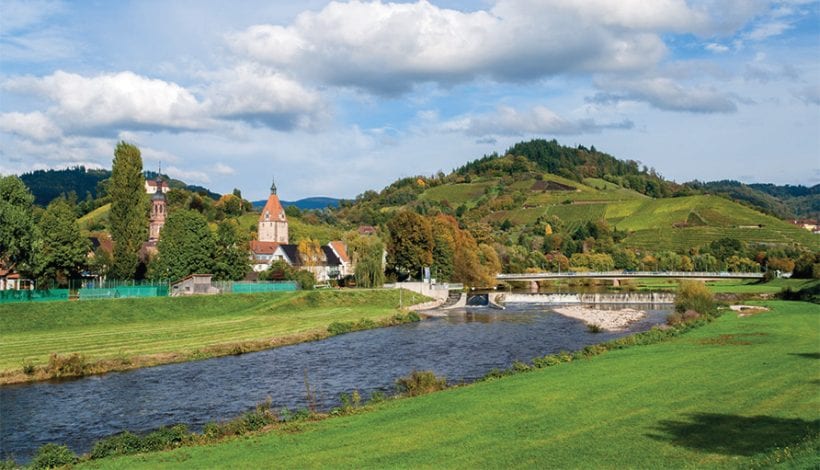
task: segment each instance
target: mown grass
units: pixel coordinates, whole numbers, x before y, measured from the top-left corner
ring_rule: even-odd
[[[135,360],[149,363],[166,362],[255,350],[273,346],[282,341],[287,343],[327,336],[327,328],[331,323],[365,320],[376,322],[388,319],[397,312],[400,293],[396,290],[326,290],[259,294],[165,298],[100,300],[81,302],[21,303],[0,305],[0,374],[7,376],[14,373],[20,380],[24,366],[42,367],[49,363],[49,356],[53,353],[64,355],[75,353],[83,355],[86,362],[113,360],[125,368],[136,365]],[[423,301],[423,297],[405,292],[405,304]],[[152,359],[139,356],[158,355]]]
[[[522,467],[545,468],[708,468],[768,467],[786,458],[796,468],[817,467],[820,417],[818,328],[820,324],[820,305],[791,302],[769,302],[770,312],[741,318],[729,313],[710,324],[663,343],[612,351],[590,360],[577,361],[411,399],[385,402],[369,412],[303,424],[297,429],[272,432],[209,445],[86,463],[88,468],[266,468],[280,466],[295,468],[494,468]]]

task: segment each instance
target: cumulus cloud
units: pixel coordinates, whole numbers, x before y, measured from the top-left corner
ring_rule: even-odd
[[[820,105],[820,85],[810,85],[802,88],[794,92],[794,95],[804,103],[807,104]]]
[[[710,43],[705,46],[705,49],[715,53],[724,53],[729,51],[729,47],[726,46],[718,43]]]
[[[228,175],[235,174],[236,170],[233,168],[229,166],[222,163],[218,163],[213,167],[213,171],[218,174],[223,175]]]
[[[320,96],[281,74],[253,66],[240,66],[234,69],[214,72],[209,83],[203,87],[204,93],[199,96],[189,89],[172,82],[146,77],[128,71],[87,76],[61,71],[43,77],[21,76],[9,78],[0,85],[0,89],[7,92],[44,98],[50,105],[46,111],[25,116],[15,113],[4,119],[38,125],[28,131],[23,124],[6,123],[3,128],[34,138],[41,138],[47,127],[48,133],[58,127],[68,132],[87,134],[115,133],[122,130],[165,130],[176,131],[213,129],[223,119],[240,120],[279,129],[306,128],[315,127],[326,118],[327,110]]]
[[[650,2],[635,0],[613,2],[608,0],[500,0],[489,10],[462,12],[438,7],[429,3],[333,2],[318,12],[303,12],[289,25],[256,25],[226,36],[231,49],[249,59],[277,68],[286,69],[298,76],[325,84],[358,88],[381,94],[402,93],[423,82],[450,84],[486,77],[502,81],[530,80],[563,73],[644,70],[656,65],[667,52],[660,34],[672,32],[708,33],[716,29],[716,21],[702,8],[692,8],[682,0],[661,0]]]
[[[88,129],[108,127],[114,125],[129,125],[137,127],[163,127],[181,129],[202,127],[203,112],[202,105],[190,91],[174,83],[148,78],[129,72],[124,72],[87,77],[62,71],[58,71],[50,75],[40,78],[26,76],[8,79],[2,86],[4,90],[17,93],[26,93],[41,96],[51,101],[54,105],[47,113],[65,128],[74,129]]]
[[[11,133],[37,141],[44,141],[57,138],[62,136],[62,132],[60,128],[53,123],[48,117],[39,111],[28,113],[11,112],[7,113],[0,113],[0,131]]]
[[[492,135],[501,136],[581,134],[599,132],[604,129],[628,129],[633,127],[633,123],[627,120],[613,123],[599,123],[589,118],[574,120],[565,118],[543,106],[537,106],[523,111],[507,106],[499,106],[494,113],[462,117],[446,122],[443,126],[444,130],[459,132],[474,136],[487,136]]]
[[[661,77],[630,80],[598,80],[598,86],[604,90],[587,100],[596,103],[603,104],[630,101],[644,102],[658,109],[669,111],[677,111],[701,113],[731,113],[737,110],[736,97],[731,94],[719,91],[711,87],[700,86],[687,88],[670,79]]]
[[[317,92],[307,89],[297,82],[268,68],[247,64],[241,64],[236,67],[215,74],[216,80],[208,87],[207,92],[211,112],[214,116],[260,123],[269,127],[281,129],[304,128],[316,127],[325,118],[326,112],[325,105]]]

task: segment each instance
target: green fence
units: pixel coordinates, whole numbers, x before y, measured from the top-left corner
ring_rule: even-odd
[[[82,288],[78,290],[78,300],[90,300],[112,298],[164,297],[168,295],[169,287],[167,283],[154,283],[145,285],[120,285],[109,287],[92,287]]]
[[[297,281],[259,281],[255,282],[237,281],[213,281],[213,286],[219,289],[222,294],[262,293],[267,292],[295,291],[299,289]]]
[[[28,302],[35,301],[64,301],[69,299],[70,289],[48,289],[46,290],[6,290],[0,291],[0,303]]]

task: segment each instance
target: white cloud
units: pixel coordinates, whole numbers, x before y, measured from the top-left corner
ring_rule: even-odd
[[[691,8],[682,0],[643,1],[575,0],[501,0],[488,11],[461,12],[438,7],[429,3],[333,2],[318,12],[304,12],[287,26],[259,24],[226,37],[232,49],[250,59],[323,84],[349,86],[383,94],[401,93],[424,81],[451,84],[487,77],[502,81],[530,80],[564,73],[612,71],[638,71],[653,67],[665,56],[666,48],[660,34],[671,32],[707,33],[715,29],[715,21],[702,9]]]
[[[791,28],[790,24],[784,21],[773,21],[761,24],[756,27],[746,35],[747,38],[752,40],[759,41],[764,40],[771,37],[780,35],[787,30]]]
[[[507,106],[499,106],[494,113],[461,117],[450,121],[443,124],[444,130],[462,132],[468,135],[481,137],[493,135],[497,136],[548,135],[567,135],[599,132],[604,129],[611,128],[627,129],[634,126],[628,119],[620,122],[601,124],[590,118],[575,120],[564,118],[553,111],[543,106],[536,106],[523,111]]]
[[[189,184],[192,183],[200,183],[205,184],[211,181],[209,175],[202,171],[190,170],[185,170],[175,166],[170,166],[162,171],[171,177],[185,182]]]
[[[174,129],[199,128],[203,126],[203,106],[190,91],[174,83],[145,77],[129,72],[124,72],[87,77],[62,71],[57,71],[51,75],[40,78],[30,77],[18,77],[7,80],[2,87],[7,91],[33,94],[48,98],[54,105],[47,113],[65,129],[85,129],[104,128],[114,125],[176,128]]]
[[[658,109],[666,111],[677,111],[701,113],[730,113],[736,111],[738,98],[730,93],[722,92],[712,87],[702,86],[687,88],[670,79],[661,77],[628,80],[609,79],[609,80],[598,79],[597,86],[605,91],[597,93],[590,101],[598,103],[616,103],[622,101],[631,101],[644,102]]]
[[[16,112],[4,113],[0,113],[0,131],[11,133],[38,141],[44,141],[58,138],[62,136],[61,130],[45,115],[38,111],[28,113],[22,113]]]
[[[705,49],[715,53],[724,53],[729,51],[730,50],[727,46],[717,43],[710,43],[705,46]]]
[[[286,129],[315,127],[326,118],[325,106],[318,93],[307,89],[297,82],[268,68],[247,64],[241,64],[233,68],[214,74],[215,80],[207,90],[210,109],[213,116],[244,120],[256,123],[261,123],[269,127]]]
[[[229,166],[222,163],[218,163],[214,165],[213,170],[216,173],[222,175],[231,175],[236,173],[235,169]]]
[[[815,84],[813,85],[809,85],[795,91],[794,95],[804,103],[808,105],[811,104],[820,106],[820,85]]]

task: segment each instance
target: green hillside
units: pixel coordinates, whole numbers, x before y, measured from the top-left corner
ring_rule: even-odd
[[[720,238],[731,237],[750,243],[798,246],[815,250],[820,249],[820,237],[786,222],[748,207],[718,196],[700,195],[669,198],[651,198],[602,179],[588,178],[581,183],[550,174],[544,174],[534,178],[527,178],[505,185],[502,178],[488,177],[466,183],[447,183],[425,190],[418,200],[449,204],[454,207],[463,205],[468,209],[498,206],[495,202],[509,200],[508,207],[490,210],[481,216],[482,221],[495,224],[508,220],[515,226],[533,224],[541,216],[556,216],[571,230],[589,221],[605,220],[619,230],[629,232],[622,244],[629,247],[684,251],[691,247],[700,247]],[[533,188],[538,181],[557,183],[575,188],[575,190],[538,190]]]

